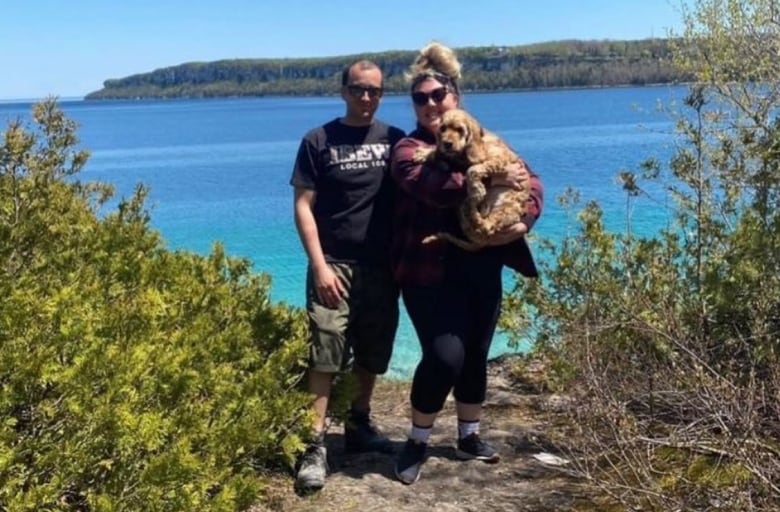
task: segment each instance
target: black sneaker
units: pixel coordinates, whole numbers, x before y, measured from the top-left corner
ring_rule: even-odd
[[[475,459],[490,463],[497,463],[500,459],[500,454],[491,446],[482,440],[477,433],[472,433],[466,437],[458,440],[456,454],[459,459],[466,460]]]
[[[327,457],[327,452],[325,447],[321,445],[310,445],[301,457],[295,483],[295,488],[300,492],[312,492],[320,490],[324,485],[328,470]]]
[[[392,442],[378,431],[367,413],[359,413],[351,412],[350,419],[346,422],[344,431],[345,451],[349,453],[376,452],[390,454],[394,452]]]
[[[399,481],[407,485],[411,485],[419,479],[422,465],[424,461],[427,448],[427,444],[414,441],[410,439],[407,441],[397,459],[394,469],[395,474]]]

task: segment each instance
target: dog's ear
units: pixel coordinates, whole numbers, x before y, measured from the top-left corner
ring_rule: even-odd
[[[472,165],[484,162],[487,158],[487,154],[482,146],[478,144],[477,145],[471,144],[467,151],[467,156],[468,162]]]
[[[482,140],[484,137],[484,130],[480,123],[477,120],[470,116],[467,116],[465,120],[469,130],[472,134],[473,140]]]
[[[472,143],[473,139],[474,140],[472,128],[468,123],[462,123],[461,125],[463,136],[463,141],[466,146]]]
[[[484,142],[484,130],[482,126],[477,120],[467,114],[464,119],[466,128],[470,134],[470,138],[467,150],[467,157],[469,161],[474,163],[481,162],[487,159],[487,151]]]
[[[487,158],[487,150],[484,143],[483,139],[479,138],[474,138],[476,139],[471,140],[466,149],[466,156],[468,160],[472,165],[478,163],[484,162]]]

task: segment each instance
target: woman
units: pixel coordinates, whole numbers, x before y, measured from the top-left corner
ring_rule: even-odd
[[[474,252],[466,252],[445,241],[422,244],[422,239],[437,232],[461,233],[456,214],[457,204],[464,198],[464,168],[450,172],[416,163],[413,158],[416,148],[433,146],[443,113],[459,106],[460,65],[451,49],[433,42],[421,50],[409,74],[417,128],[394,146],[390,172],[401,189],[397,202],[392,259],[395,278],[400,286],[405,306],[417,333],[422,349],[422,358],[415,371],[411,392],[412,426],[408,440],[396,461],[395,474],[404,484],[413,484],[419,477],[433,424],[450,391],[454,392],[458,421],[457,457],[464,459],[476,459],[491,463],[499,461],[499,453],[480,438],[480,418],[486,390],[488,353],[499,315],[502,293],[501,272],[505,264],[529,277],[536,276],[536,269],[524,237],[540,214],[542,206],[542,189],[538,178],[519,165],[508,169],[502,184],[516,186],[527,180],[531,190],[527,213],[521,222],[494,236],[487,248]]]

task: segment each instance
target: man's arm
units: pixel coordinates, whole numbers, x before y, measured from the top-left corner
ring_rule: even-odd
[[[321,246],[316,223],[313,212],[313,208],[316,198],[316,194],[314,190],[298,187],[294,187],[294,217],[297,230],[313,273],[314,285],[319,301],[329,307],[335,308],[343,296],[345,291],[342,284],[327,264]]]

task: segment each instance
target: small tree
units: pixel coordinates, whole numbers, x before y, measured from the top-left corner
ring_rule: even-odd
[[[536,348],[552,355],[580,405],[574,411],[583,441],[573,454],[582,475],[621,504],[645,510],[777,510],[780,505],[780,340],[780,128],[777,115],[780,104],[780,25],[774,0],[701,0],[684,12],[685,32],[676,49],[676,60],[681,69],[696,76],[678,120],[679,146],[667,169],[649,160],[638,175],[625,174],[621,177],[628,197],[641,193],[642,178],[661,181],[675,205],[669,224],[649,239],[606,231],[598,204],[590,204],[577,214],[578,233],[556,246],[546,244],[555,260],[539,283],[521,282],[509,296],[510,311],[505,325],[528,325],[538,334]],[[527,319],[518,307],[528,301],[536,313]]]

